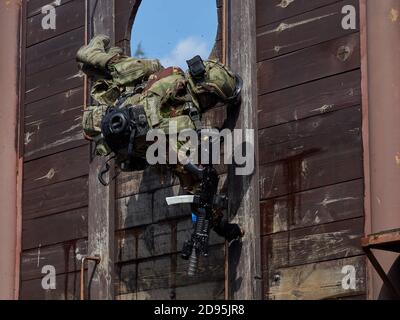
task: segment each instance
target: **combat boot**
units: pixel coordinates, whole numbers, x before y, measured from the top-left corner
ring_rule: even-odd
[[[112,47],[106,52],[109,54],[114,56],[117,55],[122,55],[123,53],[123,49],[122,49],[119,47]]]
[[[104,35],[100,35],[93,38],[88,45],[80,48],[77,54],[76,59],[78,63],[83,64],[82,70],[87,68],[88,69],[96,69],[100,71],[106,71],[106,67],[108,62],[120,52],[113,49],[111,52],[106,52],[109,48],[110,42],[110,38]]]

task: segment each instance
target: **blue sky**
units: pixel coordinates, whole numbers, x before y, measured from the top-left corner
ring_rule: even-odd
[[[215,0],[142,0],[133,26],[131,38],[132,55],[140,42],[147,58],[158,58],[164,66],[179,66],[185,69],[187,68],[185,61],[191,58],[197,54],[201,55],[203,59],[207,58],[214,44],[217,30],[217,13]]]

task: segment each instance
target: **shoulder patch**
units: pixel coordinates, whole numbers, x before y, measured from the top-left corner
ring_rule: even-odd
[[[180,74],[184,75],[184,73],[180,68],[176,67],[169,67],[157,73],[153,74],[150,76],[146,86],[144,89],[144,91],[145,91],[149,90],[154,83],[164,78],[171,76],[171,75]]]

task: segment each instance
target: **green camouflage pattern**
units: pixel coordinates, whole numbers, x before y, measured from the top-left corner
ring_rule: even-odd
[[[204,82],[197,83],[191,76],[190,73],[186,73],[186,76],[188,84],[188,88],[194,101],[201,110],[206,110],[214,107],[216,103],[223,102],[227,99],[233,96],[236,88],[236,80],[235,76],[226,66],[215,60],[208,60],[204,62],[206,69]]]
[[[117,51],[114,46],[109,53],[110,38],[104,35],[100,35],[93,38],[87,46],[84,46],[79,49],[76,56],[76,59],[80,68],[84,71],[86,70],[97,69],[98,71],[105,70],[108,63],[111,59],[118,55],[122,51]]]
[[[104,141],[101,135],[101,121],[105,114],[108,107],[107,105],[99,105],[97,106],[89,106],[85,111],[84,109],[82,124],[85,136],[89,139],[96,142],[96,154],[101,156],[105,156],[109,154],[111,150],[109,149],[107,145]]]
[[[94,137],[100,134],[101,134],[101,122],[104,115],[108,107],[107,105],[100,105],[98,106],[90,106],[85,110],[84,110],[82,123],[84,132],[87,136],[92,137]]]
[[[77,58],[80,69],[84,71],[96,69],[97,80],[92,87],[91,95],[100,105],[88,107],[83,116],[83,127],[86,137],[96,142],[96,154],[104,156],[111,152],[103,140],[101,133],[101,121],[108,107],[115,106],[116,102],[123,94],[127,97],[119,107],[131,105],[143,105],[150,128],[162,130],[166,134],[177,134],[186,129],[197,129],[194,123],[188,114],[189,109],[195,107],[199,111],[211,108],[219,102],[223,102],[233,95],[236,88],[235,75],[227,68],[219,62],[212,60],[204,61],[206,68],[205,81],[197,84],[191,77],[189,73],[185,73],[177,67],[164,69],[158,60],[138,59],[122,55],[122,49],[115,47],[109,49],[109,39],[104,36],[98,36],[93,39],[88,46],[82,48],[78,51]],[[185,171],[181,165],[176,165],[172,168],[178,176],[184,189],[190,192],[197,188],[193,178]],[[178,154],[186,154],[186,144],[182,142],[177,142],[176,146],[172,146],[172,150]]]
[[[114,105],[116,101],[120,96],[121,94],[121,90],[119,86],[117,85],[111,80],[110,80],[101,79],[96,81],[92,87],[91,91],[91,95],[98,103],[110,106]]]
[[[108,66],[108,69],[112,77],[113,82],[119,86],[134,86],[146,79],[152,74],[162,70],[162,66],[158,60],[143,59],[139,59],[128,57],[121,57],[118,61],[113,63]]]

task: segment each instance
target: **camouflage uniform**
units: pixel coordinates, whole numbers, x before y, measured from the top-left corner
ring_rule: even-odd
[[[150,128],[163,130],[168,135],[169,124],[172,119],[177,125],[178,133],[185,129],[199,129],[197,125],[189,115],[189,110],[197,110],[199,114],[204,110],[211,108],[220,102],[224,102],[233,96],[236,88],[235,75],[224,66],[216,61],[204,61],[206,70],[204,79],[199,83],[189,72],[184,73],[180,68],[172,67],[165,69],[158,60],[140,59],[124,56],[120,48],[115,47],[109,48],[109,38],[102,35],[93,38],[89,45],[81,48],[77,54],[77,61],[80,69],[95,80],[90,95],[100,104],[96,106],[90,106],[84,111],[83,126],[86,138],[96,141],[96,148],[97,154],[105,156],[111,151],[101,134],[101,122],[108,108],[114,106],[122,107],[132,105],[139,105],[144,107],[145,114]],[[179,165],[171,167],[179,178],[182,186],[187,192],[196,192],[196,180]],[[147,145],[142,141],[138,148],[142,146],[144,150],[136,150],[144,160]],[[181,143],[176,146],[176,151],[180,152]]]

